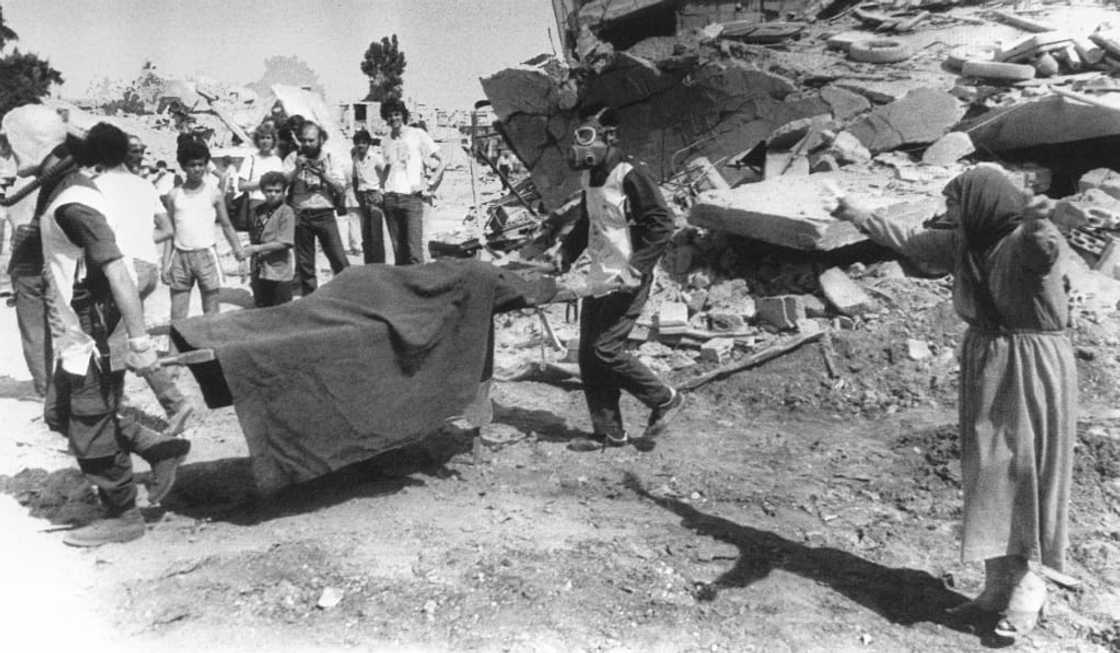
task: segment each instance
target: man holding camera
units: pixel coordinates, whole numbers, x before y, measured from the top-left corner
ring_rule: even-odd
[[[315,257],[316,253],[315,243],[317,237],[335,276],[349,265],[339,233],[335,213],[339,202],[335,200],[345,193],[345,176],[323,147],[326,135],[318,125],[312,122],[304,122],[299,133],[299,150],[289,153],[284,162],[284,172],[290,185],[290,202],[297,215],[295,234],[296,273],[303,296],[307,296],[317,288]]]

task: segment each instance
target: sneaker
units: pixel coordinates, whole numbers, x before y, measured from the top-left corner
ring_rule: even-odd
[[[589,437],[582,437],[576,438],[570,441],[567,446],[569,450],[581,452],[600,451],[610,447],[619,447],[623,446],[629,442],[629,436],[624,432],[620,437],[601,434],[593,434]]]
[[[150,466],[150,480],[148,484],[148,502],[153,505],[159,504],[170,492],[175,482],[178,468],[190,451],[190,441],[183,439],[175,438],[157,445],[147,450],[141,455]]]
[[[685,401],[684,394],[671,387],[672,395],[668,401],[661,405],[656,407],[651,411],[646,429],[641,437],[631,440],[635,447],[641,451],[651,451],[655,446],[655,439],[662,434],[684,405]]]
[[[110,543],[122,543],[136,540],[144,535],[146,528],[144,520],[139,510],[134,507],[116,517],[100,519],[85,526],[70,531],[64,536],[63,541],[66,545],[77,547],[95,547]]]

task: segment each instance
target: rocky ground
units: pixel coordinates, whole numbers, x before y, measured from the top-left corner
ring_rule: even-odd
[[[150,532],[140,541],[83,552],[64,548],[57,530],[94,514],[93,498],[58,436],[45,431],[20,358],[13,310],[0,311],[0,408],[7,424],[0,442],[0,509],[6,638],[45,650],[80,644],[84,650],[495,650],[962,651],[1000,645],[981,635],[984,625],[950,619],[943,611],[979,591],[982,570],[959,562],[957,533],[961,503],[955,417],[956,367],[952,352],[960,337],[945,281],[905,278],[879,256],[867,256],[848,272],[874,291],[882,310],[833,333],[833,375],[818,343],[696,391],[668,436],[649,454],[627,448],[577,454],[566,445],[589,427],[581,391],[572,380],[500,382],[494,387],[495,421],[479,442],[450,427],[422,443],[263,500],[254,494],[245,445],[232,409],[213,410],[189,435],[195,446],[175,491],[162,509],[146,509]],[[1071,589],[1051,584],[1051,605],[1044,625],[1017,646],[1022,650],[1120,651],[1120,413],[1117,406],[1117,323],[1113,313],[1083,314],[1076,331],[1083,399],[1072,515]],[[759,293],[796,290],[802,265],[755,259],[732,278],[711,271],[711,291]],[[535,314],[499,316],[498,364],[504,371],[540,357],[541,326]],[[639,351],[677,382],[715,365],[695,362],[695,351],[647,344]],[[450,225],[462,217],[462,176],[438,214]],[[132,379],[132,409],[157,416],[155,400]],[[692,292],[681,278],[659,280],[658,302]],[[560,305],[547,312],[562,339],[576,333]],[[758,328],[757,348],[786,338]],[[627,418],[637,426],[646,414],[627,399]],[[923,342],[930,356],[912,356],[910,340]]]

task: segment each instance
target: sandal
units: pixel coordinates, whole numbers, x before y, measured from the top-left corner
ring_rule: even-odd
[[[1007,607],[1001,613],[1001,617],[994,630],[996,635],[1005,638],[1011,639],[1027,634],[1033,630],[1043,614],[1047,595],[1047,591],[1045,583],[1039,576],[1032,572],[1027,572],[1013,589]]]

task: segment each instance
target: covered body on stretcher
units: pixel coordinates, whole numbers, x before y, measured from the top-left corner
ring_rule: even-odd
[[[554,299],[557,286],[547,277],[533,283],[495,266],[471,260],[451,260],[416,266],[370,265],[350,268],[308,297],[279,307],[232,312],[177,321],[170,334],[178,350],[213,349],[215,361],[189,365],[211,409],[233,404],[248,444],[257,488],[265,492],[310,479],[419,440],[465,410],[477,398],[480,381],[490,378],[492,363],[492,314],[538,305]]]

